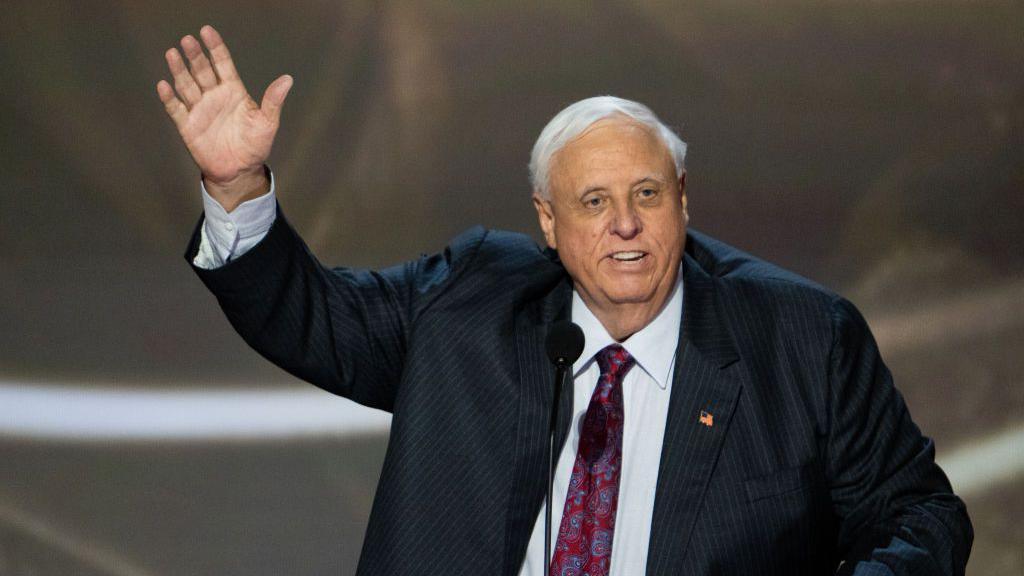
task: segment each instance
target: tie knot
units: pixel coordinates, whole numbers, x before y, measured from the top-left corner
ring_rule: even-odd
[[[604,348],[595,355],[599,366],[601,375],[609,375],[613,378],[617,379],[624,375],[634,365],[635,361],[633,357],[619,344],[613,344]]]

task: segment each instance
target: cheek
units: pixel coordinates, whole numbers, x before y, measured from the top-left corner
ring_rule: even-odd
[[[592,269],[597,266],[597,261],[601,253],[600,245],[602,236],[598,230],[588,227],[568,225],[557,228],[555,234],[562,260],[569,267],[577,270]]]
[[[657,232],[653,235],[656,239],[657,243],[662,250],[667,253],[675,251],[679,251],[679,247],[685,234],[685,222],[684,215],[680,212],[674,211],[657,219],[655,226]]]

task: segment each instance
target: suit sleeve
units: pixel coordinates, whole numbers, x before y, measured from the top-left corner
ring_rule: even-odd
[[[850,303],[839,298],[832,306],[833,341],[830,356],[830,425],[827,463],[831,497],[840,522],[839,549],[844,561],[838,574],[859,576],[924,574],[935,575],[963,575],[974,533],[963,502],[955,496],[945,475],[934,461],[934,445],[912,421],[902,396],[896,389],[864,319]]]
[[[391,411],[405,360],[408,339],[417,316],[466,267],[487,233],[478,227],[456,238],[444,252],[378,271],[348,268],[327,268],[319,263],[279,210],[269,233],[249,252],[217,269],[192,268],[214,295],[233,327],[253,349],[286,371],[321,388],[368,406]],[[198,248],[201,219],[184,257],[191,264]]]

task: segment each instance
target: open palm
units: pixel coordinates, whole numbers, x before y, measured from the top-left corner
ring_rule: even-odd
[[[285,74],[269,85],[259,105],[251,98],[238,75],[229,52],[219,33],[210,26],[204,26],[199,34],[211,56],[206,56],[197,40],[190,35],[182,38],[181,47],[188,60],[188,67],[176,48],[169,49],[165,56],[174,81],[174,88],[164,79],[157,84],[158,94],[208,185],[228,186],[246,176],[260,172],[270,153],[279,124],[281,106],[292,84],[292,78]]]

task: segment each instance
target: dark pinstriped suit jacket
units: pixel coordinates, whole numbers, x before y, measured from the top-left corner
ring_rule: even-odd
[[[685,307],[657,488],[647,574],[729,575],[834,574],[841,559],[847,572],[861,559],[857,574],[963,574],[973,534],[964,507],[933,460],[933,447],[911,420],[861,316],[850,303],[801,278],[691,230],[684,256]],[[545,432],[553,375],[542,346],[548,324],[570,314],[571,282],[553,252],[540,250],[527,236],[476,228],[462,234],[443,253],[377,272],[320,266],[280,213],[269,234],[254,249],[220,269],[195,271],[218,299],[230,322],[254,349],[289,372],[324,389],[394,414],[390,439],[358,569],[359,575],[517,575],[545,492]],[[558,444],[564,443],[572,398],[564,394]],[[190,263],[198,248],[198,227],[186,255]],[[713,414],[713,427],[698,422],[701,410]]]

